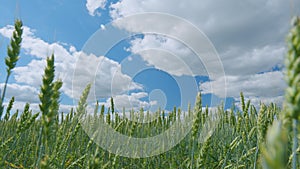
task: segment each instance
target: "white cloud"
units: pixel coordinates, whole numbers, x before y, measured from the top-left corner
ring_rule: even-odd
[[[15,68],[13,72],[14,72],[14,75],[13,75],[15,79],[18,83],[24,83],[28,85],[35,86],[33,87],[37,88],[41,85],[42,79],[43,71],[46,65],[46,61],[44,60],[32,60],[25,66],[20,66]]]
[[[285,85],[283,78],[283,73],[279,71],[271,72],[274,67],[282,68],[285,49],[284,40],[289,28],[290,12],[290,7],[288,3],[280,0],[270,0],[266,1],[252,0],[248,0],[239,2],[233,1],[223,1],[219,0],[215,1],[206,0],[202,1],[190,0],[185,1],[177,0],[167,0],[163,1],[155,0],[122,0],[110,6],[110,14],[112,18],[116,20],[123,17],[146,12],[159,12],[171,14],[187,19],[206,34],[215,46],[218,52],[227,77],[218,77],[201,85],[201,89],[206,93],[213,93],[220,97],[225,97],[222,91],[225,88],[223,80],[227,80],[227,96],[238,99],[240,91],[243,91],[246,97],[257,101],[260,99],[267,102],[271,101],[282,102]],[[146,35],[141,39],[135,39],[131,43],[130,51],[134,53],[152,48],[166,50],[178,54],[186,46],[171,43],[172,40],[159,40]],[[141,57],[151,65],[175,75],[187,74],[185,67],[172,59],[165,56],[166,60],[170,60],[169,65],[164,59],[153,56],[153,53],[149,52],[144,53],[140,52]],[[147,23],[153,21],[145,17],[136,17],[135,20],[130,20],[130,22],[117,22],[115,26],[125,29],[130,32],[138,32],[147,28]],[[177,31],[178,35],[186,33],[179,23],[172,27],[164,27],[168,21],[158,17],[155,20],[160,30],[169,31]],[[183,54],[191,63],[196,63],[195,65],[189,64],[191,71],[202,66],[195,59],[191,59],[188,53]],[[193,39],[193,34],[191,33],[185,37],[188,39]],[[214,67],[215,62],[207,62],[210,66]],[[199,73],[196,75],[203,75],[203,71],[193,71]],[[154,53],[163,56],[165,53]],[[178,70],[172,67],[173,63]],[[211,86],[214,86],[214,91],[211,90]]]
[[[101,14],[96,12],[96,11],[99,7],[100,8],[104,9],[107,2],[107,0],[87,0],[86,5],[87,10],[88,10],[90,15],[95,16],[96,14],[99,15]]]
[[[73,54],[76,49],[72,45],[69,49],[74,51],[71,53],[67,50],[59,43],[48,43],[34,35],[35,31],[26,26],[23,26],[22,46],[21,47],[25,50],[25,54],[36,57],[36,59],[31,60],[29,64],[25,66],[19,66],[14,69],[14,76],[15,80],[19,83],[24,83],[32,86],[38,88],[41,84],[42,74],[43,74],[46,63],[45,59],[52,54],[56,55],[55,56],[56,76],[63,80],[71,78],[72,70],[74,67],[76,60],[76,54],[77,53]],[[14,29],[12,25],[8,25],[0,29],[0,34],[7,38],[10,38]],[[65,88],[63,85],[63,91]]]
[[[261,103],[265,103],[263,104],[269,105],[270,103],[274,103],[278,106],[281,107],[283,106],[284,96],[276,96],[274,97],[250,97],[246,98],[251,100],[251,104],[255,106],[257,110],[258,108],[259,110],[260,104]],[[239,107],[241,107],[240,102],[238,104]]]
[[[282,96],[286,85],[283,78],[283,72],[279,71],[272,72],[268,72],[261,74],[248,75],[240,76],[226,76],[226,88],[221,82],[220,84],[221,79],[200,84],[200,88],[204,94],[213,93],[220,97],[224,98],[225,97],[222,92],[225,87],[227,93],[227,97],[233,97],[238,99],[241,91],[243,92],[246,97],[254,97],[271,98],[279,96]],[[210,85],[214,85],[215,87],[213,90]]]
[[[147,0],[143,1],[133,0],[122,0],[110,6],[112,19],[117,19],[122,17],[145,12],[160,12],[169,13],[186,19],[202,30],[210,38],[220,54],[220,57],[224,65],[225,73],[230,74],[242,73],[251,74],[267,70],[282,62],[284,47],[283,40],[288,29],[288,25],[289,15],[285,14],[289,7],[285,2],[277,0],[264,2],[258,1],[245,1],[237,3],[232,1],[222,1],[214,2],[206,0],[202,1],[188,0],[184,2],[179,1],[167,0],[162,2],[157,0]],[[146,35],[141,41],[133,40],[131,48],[133,52],[153,47],[157,48],[166,49],[175,53],[181,49],[186,49],[185,45],[179,45],[178,41],[172,40],[178,44],[172,44],[171,39],[169,42],[150,39]],[[135,17],[134,20],[126,20],[126,22],[116,22],[116,26],[123,28],[131,32],[137,32],[147,29],[152,20],[145,16],[143,17]],[[173,22],[162,17],[154,18],[157,24],[154,26],[161,30],[172,32],[176,31],[179,38],[181,33],[186,36],[188,40],[195,40],[192,32],[186,33],[181,23],[174,24],[173,28],[163,26],[170,22]],[[184,70],[174,72],[173,68],[163,69],[171,64],[162,64],[166,62],[159,62],[156,57],[142,57],[158,68],[165,70],[169,70],[169,73],[177,74],[186,74]],[[193,58],[188,54],[183,54],[190,62],[195,64],[189,67],[193,70],[201,66],[195,57]],[[203,75],[203,71],[192,71],[199,75]],[[214,61],[205,64],[214,66]],[[166,48],[165,44],[170,44],[171,48]],[[208,60],[207,56],[203,55],[203,59]],[[238,8],[233,7],[238,6]]]
[[[5,96],[7,99],[8,102],[14,95],[16,101],[17,100],[20,101],[33,103],[38,101],[38,95],[39,91],[35,88],[31,86],[25,85],[21,85],[14,83],[10,83],[12,84],[7,84],[6,94]],[[1,89],[3,89],[4,85],[4,83],[1,83],[0,86]]]
[[[92,82],[92,86],[90,100],[95,93],[97,97],[103,97],[101,98],[109,97],[113,95],[124,95],[118,99],[121,104],[121,98],[125,98],[126,94],[123,94],[133,90],[143,90],[142,86],[132,81],[131,77],[122,73],[120,64],[104,56],[96,56],[92,54],[86,54],[82,51],[78,51],[74,46],[62,45],[58,42],[54,43],[49,43],[35,36],[34,31],[28,27],[24,26],[22,49],[24,49],[25,53],[34,57],[27,65],[17,66],[14,70],[13,77],[18,84],[8,84],[7,97],[12,96],[20,97],[19,101],[29,101],[33,103],[38,103],[38,95],[40,86],[42,81],[42,77],[46,63],[46,57],[50,55],[53,52],[55,56],[55,67],[56,77],[62,79],[63,83],[62,92],[71,98],[78,99],[81,95],[83,90],[88,83]],[[11,25],[0,28],[0,34],[8,38],[12,35],[13,28]],[[135,94],[127,96],[132,98],[134,104],[140,103],[140,105],[147,104],[146,102],[140,102],[136,99],[140,99]],[[66,110],[70,106],[66,105],[62,107]]]
[[[19,112],[19,116],[22,113],[26,104],[27,103],[28,103],[27,101],[23,101],[15,100],[15,102],[13,104],[12,108],[10,112],[11,116],[15,113],[16,113],[17,109]],[[72,107],[73,109],[74,107],[75,106],[69,105],[60,104],[59,110],[59,114],[61,112],[65,113],[69,113]],[[39,105],[39,103],[30,103],[30,111],[31,109],[33,114],[40,112]],[[5,102],[4,104],[5,110],[4,110],[6,113],[6,107],[7,109],[8,102]],[[41,113],[40,114],[41,116]],[[60,116],[59,117],[60,119]]]
[[[205,56],[201,56],[200,59],[193,52],[188,48],[179,42],[175,40],[170,38],[153,35],[146,35],[142,38],[137,38],[131,41],[131,46],[128,50],[135,54],[138,54],[146,61],[151,65],[153,65],[157,68],[165,71],[171,74],[179,76],[184,75],[207,75],[204,65],[201,61]],[[269,71],[275,66],[283,67],[284,52],[286,51],[284,46],[280,45],[267,45],[260,48],[255,48],[247,52],[243,51],[237,47],[233,47],[229,49],[224,53],[221,56],[222,63],[224,68],[227,75],[246,75],[258,73],[266,71]]]
[[[14,73],[13,75],[17,83],[23,83],[32,86],[36,88],[40,87],[42,81],[42,77],[46,63],[46,57],[50,56],[53,53],[55,57],[56,77],[62,79],[64,82],[62,89],[63,92],[70,96],[70,91],[72,88],[72,75],[78,52],[74,52],[76,51],[75,47],[71,46],[70,48],[70,52],[63,47],[63,46],[58,43],[48,43],[34,35],[34,30],[33,30],[26,26],[23,26],[23,34],[22,49],[24,49],[26,54],[30,55],[35,57],[37,59],[32,59],[27,65],[23,66],[18,66],[14,69]],[[8,38],[11,36],[13,30],[13,26],[9,25],[0,29],[0,33],[4,36]]]
[[[144,108],[144,110],[151,109],[149,108],[153,105],[155,105],[158,103],[155,101],[149,101],[151,102],[143,101],[139,100],[148,96],[148,93],[143,92],[139,92],[137,93],[132,93],[129,95],[125,94],[121,95],[117,95],[113,97],[116,110],[118,110],[118,112],[122,112],[122,111],[124,107],[126,111],[130,111],[131,109],[138,110],[141,108]],[[110,107],[111,104],[110,99],[107,99],[105,105]]]
[[[207,75],[203,66],[200,59],[188,48],[176,40],[170,38],[154,35],[146,35],[142,38],[137,38],[131,41],[131,46],[128,50],[135,54],[139,54],[143,59],[145,61],[150,65],[152,65],[157,68],[165,71],[173,75],[179,76],[186,75]],[[193,60],[193,62],[189,61]]]
[[[227,75],[249,75],[272,70],[273,66],[283,67],[283,62],[284,56],[286,51],[284,46],[282,45],[265,45],[267,46],[263,46],[260,48],[255,48],[248,51],[247,52],[243,51],[237,47],[228,49],[226,52],[221,55],[224,68]]]
[[[116,19],[122,17],[145,12],[158,12],[167,13],[184,18],[196,25],[200,29],[210,37],[219,50],[234,45],[244,46],[253,45],[259,45],[277,41],[281,41],[289,27],[287,23],[290,18],[290,8],[289,4],[281,0],[270,0],[266,1],[254,0],[248,0],[239,2],[233,1],[223,1],[219,0],[215,1],[207,0],[200,1],[194,0],[188,0],[184,1],[178,0],[166,0],[162,1],[158,0],[146,0],[142,1],[138,0],[121,0],[116,3],[111,5],[110,8],[111,18]],[[166,21],[157,18],[157,25],[163,26]],[[147,19],[142,17],[135,23],[143,23],[147,22]],[[134,27],[128,27],[128,23],[124,23],[123,28],[131,28],[127,30],[133,31]]]
[[[241,107],[240,98],[240,92],[242,92],[246,100],[251,100],[251,104],[255,106],[257,109],[260,107],[260,103],[270,104],[271,102],[277,104],[278,106],[282,106],[284,99],[284,91],[286,87],[286,84],[284,80],[284,75],[282,71],[274,71],[272,72],[266,72],[262,74],[256,74],[240,76],[241,75],[236,75],[226,76],[226,87],[222,84],[222,80],[217,80],[200,84],[200,88],[204,94],[212,93],[222,98],[227,97],[233,97],[237,101],[236,104],[239,107]],[[227,92],[226,96],[223,95],[223,91],[224,87]],[[211,85],[214,85],[214,88],[212,89]]]
[[[110,96],[125,93],[131,90],[140,89],[141,91],[142,87],[134,82],[133,83],[131,77],[122,73],[121,70],[121,65],[118,63],[103,56],[97,57],[91,54],[89,55],[82,53],[78,58],[76,68],[74,72],[74,79],[72,79],[73,91],[81,91],[73,93],[73,98],[79,98],[81,94],[87,83],[92,83],[91,94],[90,100],[93,97],[101,98],[110,97]]]
[[[49,56],[53,53],[61,55],[62,56],[57,57],[57,61],[61,61],[64,60],[64,56],[66,56],[70,55],[68,51],[58,42],[49,44],[51,43],[46,42],[38,37],[35,36],[35,30],[30,28],[26,26],[23,26],[23,33],[22,38],[23,38],[21,46],[25,51],[26,54],[33,56],[40,59],[44,59],[48,56]],[[8,25],[0,29],[0,34],[7,38],[10,38],[14,29],[13,25]],[[69,61],[73,59],[68,59],[70,57],[66,57]]]
[[[15,103],[14,101],[13,106],[10,112],[11,113],[11,117],[15,112],[16,114],[17,109],[19,112],[19,116],[22,113],[27,102],[25,101],[19,101],[15,100]],[[38,103],[30,103],[30,110],[32,110],[33,114],[37,113],[41,110],[39,110],[39,106]],[[5,108],[7,107],[8,103],[9,102],[5,102],[4,104]],[[5,110],[6,112],[6,109]]]
[[[69,113],[72,108],[74,109],[72,110],[76,110],[76,106],[72,105],[70,105],[60,104],[59,107],[60,105],[59,110],[59,112],[68,113]]]

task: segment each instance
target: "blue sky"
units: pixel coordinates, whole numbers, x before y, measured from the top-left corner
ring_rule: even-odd
[[[52,53],[56,54],[56,77],[65,81],[62,90],[61,111],[66,111],[75,103],[85,84],[81,83],[85,78],[75,81],[78,86],[74,85],[74,72],[77,79],[76,70],[80,72],[79,68],[95,66],[92,72],[88,69],[89,75],[82,73],[84,77],[96,75],[91,102],[97,100],[109,107],[109,96],[114,97],[118,109],[124,107],[128,109],[141,107],[152,110],[162,107],[167,110],[172,110],[173,106],[187,108],[187,103],[193,104],[197,91],[203,91],[203,103],[213,107],[220,103],[225,101],[225,108],[229,108],[233,103],[238,104],[240,90],[244,92],[246,99],[251,99],[254,104],[258,105],[260,101],[282,104],[285,85],[283,78],[283,59],[285,51],[285,37],[288,31],[291,14],[291,7],[283,0],[262,1],[258,0],[248,0],[240,2],[230,0],[225,2],[218,0],[213,1],[207,0],[202,1],[192,0],[183,1],[177,0],[147,0],[143,1],[135,0],[84,0],[80,1],[68,0],[51,0],[47,1],[33,0],[29,2],[17,0],[4,1],[0,0],[0,57],[0,83],[2,88],[5,76],[4,58],[6,54],[6,50],[12,30],[11,26],[16,18],[20,18],[24,25],[23,43],[19,61],[15,70],[10,79],[5,103],[14,95],[16,98],[15,108],[22,109],[26,102],[32,103],[34,109],[38,111],[38,93],[46,57]],[[202,31],[215,48],[223,67],[225,76],[209,77],[204,63],[199,63],[192,59],[195,53],[184,44],[176,39],[164,35],[136,33],[136,28],[132,28],[131,22],[123,23],[119,25],[111,25],[112,21],[139,13],[156,12],[173,15],[186,20]],[[110,40],[114,40],[114,34],[105,34],[105,30],[109,28],[127,32],[129,36],[114,42],[112,48],[104,49]],[[171,53],[184,60],[187,65],[175,60],[169,60],[166,52]],[[94,40],[97,31],[103,34],[103,39]],[[164,25],[165,21],[157,17],[157,26]],[[134,21],[137,23],[148,22],[146,17]],[[190,74],[186,72],[185,66],[196,73]],[[149,49],[161,50],[159,53],[150,53]],[[179,25],[177,34],[181,34],[184,30]],[[226,95],[222,94],[223,89],[227,91]],[[294,6],[300,4],[296,0]],[[300,13],[294,8],[294,13]],[[188,38],[193,35],[186,34]],[[226,85],[222,83],[225,79]]]

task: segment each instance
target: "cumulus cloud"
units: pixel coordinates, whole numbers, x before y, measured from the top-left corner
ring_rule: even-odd
[[[149,65],[153,66],[158,69],[163,70],[173,75],[179,76],[186,75],[194,76],[195,75],[207,75],[203,66],[200,58],[191,50],[178,41],[174,39],[169,38],[156,35],[146,35],[142,38],[137,38],[131,41],[131,47],[127,49],[134,54],[140,55]],[[193,60],[193,62],[189,61]]]
[[[163,2],[156,0],[147,1],[129,0],[123,0],[111,5],[111,17],[116,20],[122,17],[145,12],[160,12],[169,13],[186,19],[192,23],[206,34],[212,41],[219,53],[227,73],[239,72],[238,68],[247,66],[244,70],[248,69],[253,73],[260,72],[263,66],[266,65],[266,70],[282,61],[282,54],[284,50],[284,38],[288,30],[289,14],[289,5],[284,2],[279,0],[262,2],[260,1],[245,1],[241,2],[227,1],[211,1],[207,0],[203,1],[188,0],[184,2],[177,0],[167,0]],[[129,22],[119,22],[117,26],[132,32],[136,32],[145,28],[140,26],[148,27],[147,22],[153,22],[144,17],[137,17]],[[135,40],[132,44],[132,49],[142,49],[153,46],[153,39],[151,42],[147,36],[143,40],[138,43]],[[156,17],[157,26],[162,30],[173,31],[171,27],[164,27],[168,21],[162,20],[166,18]],[[185,33],[179,22],[176,26],[177,34],[181,34]],[[174,45],[171,51],[187,48],[184,46]],[[155,45],[162,48],[167,43],[163,41],[161,45]],[[194,38],[191,31],[189,39]],[[236,60],[238,64],[231,64]],[[237,68],[231,68],[232,66]]]
[[[19,111],[19,116],[21,111],[22,113],[27,102],[25,101],[15,101],[13,104],[13,106],[10,112],[12,116],[15,112],[16,114],[16,111]],[[40,111],[39,108],[39,107],[38,103],[30,103],[30,111],[31,109],[34,114]],[[9,102],[5,102],[4,105],[5,109],[7,107],[8,103]]]
[[[46,57],[51,55],[53,53],[55,56],[55,69],[56,77],[63,81],[63,86],[61,90],[66,95],[75,100],[79,98],[87,84],[91,82],[92,86],[89,99],[95,100],[95,97],[107,98],[113,95],[122,95],[124,96],[117,100],[122,103],[121,98],[125,98],[126,94],[127,93],[132,90],[140,90],[144,89],[141,85],[133,82],[130,76],[122,73],[120,64],[104,56],[97,56],[79,51],[73,46],[63,45],[59,42],[49,43],[35,36],[34,32],[35,31],[24,25],[24,30],[22,48],[25,52],[25,54],[32,56],[33,58],[28,64],[15,67],[13,77],[17,84],[8,84],[7,97],[16,96],[19,102],[23,102],[28,101],[34,103],[38,103],[38,98],[39,88],[42,81],[42,77],[46,63]],[[8,38],[10,37],[13,31],[13,26],[10,25],[0,28],[0,34]],[[132,98],[134,105],[142,105],[147,103],[138,101],[139,98],[135,94],[127,96]],[[63,111],[70,107],[67,105],[63,105]]]
[[[74,54],[64,48],[61,44],[57,43],[49,43],[39,38],[34,35],[35,30],[31,29],[27,26],[23,26],[23,34],[22,49],[24,49],[25,54],[35,57],[27,65],[23,66],[19,66],[14,69],[14,76],[15,80],[19,83],[24,83],[32,86],[38,88],[41,84],[41,80],[44,68],[46,64],[45,58],[52,54],[56,55],[55,56],[56,76],[63,80],[71,78],[72,68],[73,70],[76,60],[76,53]],[[0,29],[0,34],[7,38],[10,38],[14,29],[12,25],[8,25]],[[74,47],[70,47],[70,50],[75,50]],[[63,85],[63,91],[65,88]]]
[[[283,79],[283,73],[279,71],[272,72],[275,67],[282,69],[284,54],[286,52],[284,41],[286,35],[289,28],[290,12],[290,5],[280,0],[269,0],[264,2],[257,0],[248,0],[239,2],[233,1],[213,1],[207,0],[201,1],[189,0],[185,1],[175,0],[167,0],[163,1],[155,0],[147,0],[143,1],[135,0],[120,0],[110,6],[110,14],[113,19],[117,20],[123,17],[146,12],[159,12],[171,14],[188,20],[207,35],[217,49],[225,71],[226,77],[218,76],[214,79],[210,78],[211,81],[201,84],[200,88],[206,93],[213,93],[220,97],[225,97],[224,93],[220,89],[227,89],[227,96],[238,99],[240,91],[243,91],[247,98],[252,98],[254,102],[261,99],[267,102],[272,100],[279,103],[283,98],[283,91],[285,87],[285,83]],[[134,53],[151,48],[167,50],[178,54],[186,48],[184,45],[171,43],[172,40],[160,40],[146,35],[142,38],[138,39],[134,39],[131,43],[130,51]],[[174,59],[166,58],[173,61],[166,65],[164,59],[153,56],[151,52],[140,52],[141,57],[150,64],[156,67],[164,70],[172,74],[178,75],[187,74],[182,63],[179,67],[177,63]],[[145,17],[138,17],[129,22],[117,22],[116,26],[125,29],[130,32],[139,32],[140,30],[147,29],[147,22],[153,22]],[[158,27],[162,30],[171,32],[177,30],[178,34],[186,33],[179,23],[173,28],[163,26],[169,22],[159,17],[155,19]],[[191,70],[202,67],[195,59],[191,59],[188,53],[181,54],[189,59],[191,63],[197,63],[189,65]],[[192,71],[199,75],[205,75],[203,71]],[[175,71],[170,65],[175,64],[179,69]],[[214,68],[214,62],[205,62]],[[193,39],[193,33],[185,37]],[[224,80],[227,80],[227,87],[224,86]],[[214,91],[211,90],[211,86],[214,86]],[[167,48],[166,44],[172,44]],[[166,56],[161,53],[160,56]],[[146,23],[142,24],[136,25],[139,23]]]
[[[38,101],[38,95],[39,91],[35,88],[31,86],[27,85],[21,85],[14,83],[9,83],[11,84],[7,84],[6,95],[4,96],[8,99],[10,99],[13,97],[19,101],[34,103]],[[1,89],[3,89],[4,85],[4,83],[1,83],[0,86]]]
[[[271,71],[275,66],[279,68],[283,68],[283,61],[286,50],[285,46],[281,45],[265,45],[267,46],[263,46],[260,48],[254,48],[250,50],[246,51],[243,51],[237,47],[233,47],[227,50],[222,56],[222,63],[223,63],[226,74],[227,75],[249,75],[267,71]]]
[[[281,107],[283,106],[284,96],[277,96],[273,97],[250,97],[246,98],[251,100],[251,104],[255,106],[257,110],[258,108],[259,110],[260,105],[262,104],[260,103],[263,103],[267,105],[271,104],[269,103],[274,103],[278,106]],[[239,102],[238,101],[237,106],[241,107],[241,103]]]
[[[73,93],[73,98],[79,98],[82,92],[73,92],[76,91],[82,91],[88,83],[92,84],[91,92],[92,92],[90,99],[95,98],[103,98],[125,93],[132,90],[142,90],[142,86],[132,81],[131,77],[122,73],[120,64],[103,56],[97,57],[93,54],[87,55],[82,52],[77,61],[76,67],[74,71],[74,77],[72,80]]]
[[[154,35],[146,35],[142,38],[137,38],[131,41],[131,46],[128,50],[135,54],[139,54],[145,61],[159,69],[163,70],[171,74],[179,76],[184,75],[197,75],[208,76],[204,65],[208,63],[202,63],[201,60],[204,56],[197,57],[191,50],[179,42],[173,39],[165,37],[161,37]],[[221,57],[221,61],[223,65],[226,75],[244,75],[253,74],[265,71],[270,71],[274,66],[283,67],[283,60],[285,51],[285,47],[280,45],[267,45],[260,48],[255,48],[251,50],[246,52],[237,47],[233,47],[228,49]],[[192,60],[194,62],[189,62]]]
[[[95,14],[100,15],[100,13],[96,12],[98,8],[100,8],[104,9],[107,2],[107,0],[87,0],[86,5],[86,7],[90,15],[94,16],[97,15]]]
[[[238,45],[244,47],[250,45],[254,46],[281,41],[285,34],[287,29],[290,16],[289,12],[290,8],[289,4],[279,0],[269,1],[251,0],[238,2],[234,1],[214,1],[206,0],[202,1],[190,0],[185,1],[175,0],[167,0],[163,1],[155,0],[147,0],[143,1],[135,0],[121,0],[110,6],[111,11],[110,12],[112,18],[115,19],[122,17],[145,12],[159,12],[172,14],[188,20],[206,33],[212,40],[219,50],[224,49],[230,46]],[[137,23],[143,23],[148,21],[144,18],[140,18],[140,20],[136,20]],[[158,18],[157,23],[166,23]]]
[[[26,26],[23,26],[23,32],[22,39],[23,37],[22,44],[22,49],[24,49],[26,54],[33,56],[40,59],[44,59],[48,56],[55,52],[56,53],[62,56],[60,58],[59,56],[57,61],[61,61],[64,59],[63,56],[65,56],[70,55],[68,50],[65,49],[59,42],[53,43],[49,43],[45,41],[40,38],[35,36],[35,31],[37,31]],[[10,38],[14,30],[14,26],[10,25],[7,25],[7,26],[0,28],[0,34],[7,38]],[[73,59],[69,59],[68,61],[72,60]]]
[[[148,93],[144,92],[139,92],[135,93],[132,93],[128,95],[127,94],[117,95],[113,97],[116,110],[120,112],[122,112],[122,111],[124,107],[126,111],[129,111],[133,109],[136,111],[140,109],[140,108],[144,108],[144,110],[150,109],[151,107],[152,106],[157,104],[157,101],[151,101],[149,102],[145,101],[141,101],[142,98],[148,97]],[[111,103],[110,98],[103,104],[106,105],[108,107],[110,107]]]
[[[32,103],[26,100],[27,101],[23,101],[15,100],[15,103],[14,101],[13,106],[10,112],[11,116],[12,115],[18,111],[19,111],[19,116],[21,111],[22,113],[24,109],[24,108],[26,104],[26,103],[30,103],[30,109],[33,113],[34,114],[40,112],[39,105],[39,103]],[[59,111],[59,112],[68,113],[70,112],[71,108],[74,108],[74,106],[70,105],[60,104]],[[5,110],[4,110],[5,112],[8,105],[8,102],[5,102],[4,104]],[[18,99],[17,96],[16,99]],[[60,116],[59,117],[60,119]]]
[[[213,81],[207,82],[200,84],[200,88],[203,93],[213,93],[222,98],[226,97],[223,94],[221,89],[226,89],[227,93],[227,97],[234,97],[238,100],[240,92],[243,92],[247,98],[264,98],[264,100],[275,98],[283,95],[286,84],[284,81],[283,72],[279,71],[274,71],[272,72],[268,72],[260,74],[247,75],[243,76],[226,76],[226,86],[225,86],[217,80]],[[212,90],[211,85],[217,86]]]
[[[114,79],[118,81],[118,83],[114,83],[114,90],[119,94],[128,90],[127,86],[130,86],[129,90],[138,89],[142,89],[139,85],[131,82],[131,78],[121,72],[121,68],[120,64],[103,56],[96,56],[92,54],[86,54],[81,51],[77,51],[75,47],[71,46],[69,50],[66,49],[58,43],[48,43],[34,35],[34,31],[25,26],[22,47],[28,54],[37,58],[38,59],[32,59],[27,65],[16,67],[14,71],[14,77],[17,82],[26,84],[38,88],[41,84],[41,80],[44,68],[46,64],[45,58],[49,55],[50,50],[55,56],[56,76],[62,79],[64,83],[62,91],[70,97],[75,98],[79,98],[83,89],[89,83],[95,82],[99,87],[97,91],[104,97],[109,97],[111,94],[112,80]],[[7,26],[0,29],[0,33],[6,37],[10,37],[12,33],[13,27],[11,26]]]

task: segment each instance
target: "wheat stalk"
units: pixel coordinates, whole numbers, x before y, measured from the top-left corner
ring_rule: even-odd
[[[22,24],[21,20],[16,20],[15,23],[14,27],[15,29],[13,32],[12,38],[11,38],[10,42],[10,46],[7,47],[7,56],[5,59],[5,63],[7,67],[6,69],[7,73],[6,79],[5,81],[3,90],[2,95],[0,101],[0,121],[2,116],[3,110],[3,103],[9,78],[11,74],[11,71],[15,68],[16,64],[19,59],[20,50],[21,46],[23,29],[22,28]]]

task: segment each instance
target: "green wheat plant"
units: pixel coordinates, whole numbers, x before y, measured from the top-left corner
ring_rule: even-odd
[[[287,55],[285,60],[286,70],[285,75],[288,87],[287,88],[285,94],[284,110],[280,113],[280,122],[275,123],[268,133],[267,147],[264,151],[263,155],[264,164],[265,168],[291,168],[295,169],[298,168],[299,157],[297,156],[299,152],[298,143],[298,134],[300,111],[300,17],[295,17],[292,21],[291,28],[290,32],[287,38],[287,44],[288,50]],[[290,156],[289,161],[285,158]]]
[[[286,96],[285,109],[287,117],[292,119],[293,121],[292,125],[294,138],[293,141],[293,151],[292,149],[293,155],[292,168],[297,168],[297,157],[298,137],[297,139],[298,132],[298,128],[299,124],[298,123],[300,115],[300,17],[295,17],[292,22],[292,27],[290,33],[288,37],[288,54],[286,58],[286,65],[287,69],[286,76],[288,87],[286,90]]]
[[[15,68],[16,64],[19,59],[19,57],[21,46],[23,29],[22,28],[22,24],[21,20],[16,20],[15,23],[14,27],[15,29],[13,32],[12,38],[11,38],[10,42],[10,46],[7,47],[7,56],[5,59],[5,63],[7,67],[6,70],[7,74],[4,85],[2,95],[0,91],[1,96],[0,101],[0,121],[2,116],[4,108],[3,103],[5,96],[7,86],[9,78],[11,74],[13,69]]]

